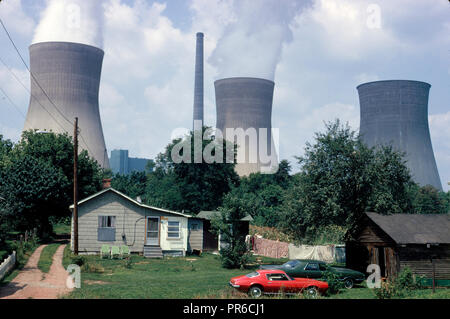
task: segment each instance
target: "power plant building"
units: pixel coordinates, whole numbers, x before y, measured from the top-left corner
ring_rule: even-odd
[[[103,168],[109,168],[109,162],[102,127],[99,110],[99,88],[104,51],[100,49],[89,45],[67,42],[43,42],[30,45],[31,94],[29,107],[24,126],[24,130],[52,131],[56,133],[68,133],[72,137],[74,119],[78,116],[79,130],[79,145],[81,149],[87,150],[90,156],[94,158]]]
[[[111,171],[115,174],[127,175],[133,172],[145,172],[148,162],[153,160],[142,158],[133,158],[129,157],[129,150],[112,150],[111,153],[110,163],[111,167]]]
[[[430,84],[418,81],[402,80],[388,80],[365,83],[357,87],[360,103],[360,134],[363,141],[370,147],[381,145],[391,145],[397,150],[405,153],[407,166],[411,173],[413,180],[422,186],[431,185],[440,190],[442,189],[431,141],[428,120],[428,101]]]
[[[216,108],[217,112],[216,126],[222,133],[225,139],[235,143],[238,147],[237,154],[238,161],[235,169],[239,176],[247,176],[255,172],[268,173],[278,168],[278,161],[273,140],[271,119],[274,88],[274,82],[269,80],[257,78],[243,77],[238,77],[234,78],[228,78],[215,81]],[[246,133],[256,132],[256,140],[245,135],[245,141],[227,133],[227,129],[240,130]],[[244,159],[239,162],[239,158]]]

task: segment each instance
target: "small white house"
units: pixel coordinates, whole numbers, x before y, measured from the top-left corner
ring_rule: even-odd
[[[127,245],[132,253],[142,253],[147,257],[162,257],[163,255],[184,256],[186,252],[194,249],[203,250],[203,228],[202,219],[185,214],[177,212],[145,205],[112,188],[108,188],[78,202],[78,249],[80,254],[95,254],[99,253],[102,245],[118,246]],[[73,219],[72,217],[71,248],[73,252]],[[73,211],[73,205],[69,207]]]

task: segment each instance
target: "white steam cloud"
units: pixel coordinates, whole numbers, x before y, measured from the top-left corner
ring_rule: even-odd
[[[208,61],[218,69],[218,78],[237,77],[255,77],[273,80],[276,68],[281,56],[283,43],[293,40],[290,25],[298,12],[302,1],[294,0],[234,0],[234,19],[227,27]]]
[[[34,37],[32,43],[55,41],[82,43],[102,48],[103,44],[102,28],[103,22],[103,9],[101,0],[48,0],[46,9],[44,10],[39,24],[35,31]]]

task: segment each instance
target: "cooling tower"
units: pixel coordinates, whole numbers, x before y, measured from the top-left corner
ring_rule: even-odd
[[[378,145],[391,145],[399,151],[406,153],[407,166],[410,170],[413,180],[422,186],[431,185],[442,191],[442,187],[435,160],[429,131],[428,116],[428,100],[430,85],[424,82],[404,80],[388,80],[362,84],[357,87],[360,101],[360,133],[363,141],[370,147]]]
[[[91,46],[82,44],[65,42],[44,42],[30,45],[30,65],[32,73],[37,82],[31,76],[31,92],[30,103],[25,124],[24,130],[35,129],[62,133],[67,132],[73,136],[73,124],[74,118],[78,117],[79,128],[80,132],[79,145],[81,149],[85,149],[103,168],[110,168],[104,139],[99,111],[98,95],[102,64],[104,53],[101,49]]]
[[[203,84],[204,80],[203,53],[203,40],[204,36],[203,33],[196,33],[196,46],[195,69],[195,74],[194,95],[193,118],[193,124],[196,121],[201,121],[200,129],[203,124],[204,116],[204,95],[204,88]]]
[[[237,144],[238,145],[238,162],[235,169],[239,176],[247,176],[252,173],[259,172],[271,172],[278,170],[278,163],[271,130],[272,128],[271,122],[272,106],[274,87],[274,82],[265,79],[236,77],[237,78],[228,78],[215,81],[215,89],[217,114],[216,127],[223,133],[224,138]],[[247,136],[244,143],[231,134],[227,134],[227,129],[241,129],[249,134],[253,128],[257,135],[256,139],[252,142],[251,138]],[[260,155],[265,154],[270,158],[270,163]],[[239,158],[244,155],[246,160],[239,162]]]

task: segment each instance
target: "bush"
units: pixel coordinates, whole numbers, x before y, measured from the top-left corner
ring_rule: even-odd
[[[71,263],[74,264],[75,264],[81,267],[82,266],[86,263],[86,258],[83,256],[77,255],[79,256],[72,256],[71,259]]]
[[[374,291],[375,295],[377,299],[390,299],[396,297],[402,297],[404,292],[400,289],[398,287],[393,281],[385,281],[387,282],[382,282],[380,288],[375,288]]]
[[[413,289],[414,290],[422,288],[422,281],[420,277],[417,281],[411,270],[406,266],[398,275],[394,280],[387,281],[382,283],[380,288],[375,288],[374,291],[375,294],[378,299],[382,299],[399,298],[410,293]]]
[[[344,288],[344,282],[335,273],[328,270],[323,273],[323,277],[320,279],[327,282],[329,287],[327,291],[326,290],[326,295],[338,294],[340,290]]]
[[[228,247],[220,249],[220,254],[223,267],[231,269],[234,268],[239,268],[244,269],[246,264],[252,263],[254,258],[252,254],[247,250],[245,243],[236,243],[234,247]]]

